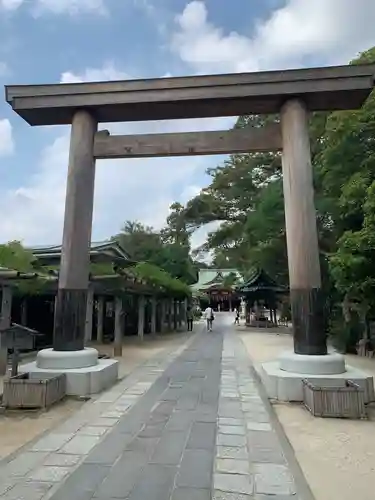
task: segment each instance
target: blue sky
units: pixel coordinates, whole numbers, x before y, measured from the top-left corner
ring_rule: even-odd
[[[271,0],[0,0],[0,84],[50,83],[245,71],[346,63],[360,51],[375,45],[375,0]],[[69,137],[69,127],[51,127],[31,128],[12,112],[4,100],[0,100],[0,242],[19,238],[29,245],[61,242]],[[209,182],[205,169],[224,160],[219,157],[199,157],[193,158],[101,161],[97,163],[93,239],[104,239],[118,231],[125,220],[136,219],[159,228],[168,213],[168,206],[175,200],[186,201]],[[157,123],[119,124],[110,127],[114,133],[176,131],[231,128],[233,118]],[[193,237],[196,244],[201,243],[206,233],[203,229]]]

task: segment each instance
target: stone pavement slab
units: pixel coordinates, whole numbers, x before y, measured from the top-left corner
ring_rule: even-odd
[[[124,380],[89,404],[59,427],[35,443],[8,463],[0,467],[0,500],[74,500],[142,500],[148,498],[155,500],[297,500],[294,480],[268,410],[259,393],[258,384],[254,379],[247,354],[239,338],[218,320],[212,333],[199,333],[178,349],[160,354],[135,371]]]
[[[149,392],[152,398],[163,392],[168,384],[166,378],[160,385],[159,380],[173,360],[180,355],[194,338],[187,339],[187,343],[177,348],[172,346],[148,360],[115,386],[82,406],[80,410],[56,428],[29,445],[8,460],[0,463],[0,500],[9,500],[25,498],[29,500],[39,500],[53,496],[56,500],[60,498],[67,498],[71,495],[77,500],[85,500],[91,498],[95,490],[94,486],[100,484],[108,474],[111,466],[119,457],[134,437],[133,433],[140,429],[139,413],[143,408],[147,413],[150,408],[148,401],[143,401],[144,393]],[[129,414],[132,409],[136,410],[126,429],[120,427],[124,416]]]
[[[264,500],[269,499],[278,500],[297,499],[294,481],[288,465],[278,436],[271,422],[269,412],[259,393],[257,382],[250,367],[248,357],[239,338],[228,329],[224,334],[218,420],[216,458],[212,498],[216,500]]]

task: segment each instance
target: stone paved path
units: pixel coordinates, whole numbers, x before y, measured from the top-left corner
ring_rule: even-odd
[[[267,410],[260,396],[242,342],[218,316],[213,334],[199,333],[181,348],[158,355],[113,388],[85,407],[76,415],[26,449],[10,462],[0,467],[0,500],[109,500],[116,499],[139,500],[287,500],[296,499],[294,482]]]

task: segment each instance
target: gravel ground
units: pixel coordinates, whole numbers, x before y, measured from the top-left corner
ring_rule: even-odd
[[[375,459],[375,406],[371,405],[369,411],[370,417],[369,421],[355,421],[347,420],[314,418],[301,405],[283,404],[275,404],[274,408],[289,440],[294,449],[296,457],[317,500],[374,500]],[[249,354],[255,364],[275,359],[280,352],[292,348],[292,339],[290,335],[276,333],[268,331],[256,331],[239,327],[238,332],[245,344]],[[346,362],[375,376],[375,359],[361,358],[348,354]]]

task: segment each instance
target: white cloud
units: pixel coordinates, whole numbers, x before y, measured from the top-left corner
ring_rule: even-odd
[[[8,119],[0,119],[0,156],[6,156],[12,154],[14,151],[14,144],[12,130],[12,125]]]
[[[169,212],[169,206],[177,197],[186,199],[188,192],[192,193],[191,180],[197,171],[204,172],[208,161],[203,157],[183,158],[134,159],[126,160],[98,161],[96,171],[93,239],[106,238],[118,231],[125,219],[140,220],[147,224],[160,228]],[[0,218],[0,240],[20,239],[30,244],[47,244],[61,241],[65,198],[69,142],[69,132],[65,127],[61,134],[42,152],[33,175],[24,179],[23,184],[14,189],[0,193],[0,213],[7,212],[7,218]],[[202,120],[186,120],[155,122],[118,124],[105,124],[100,128],[109,128],[111,133],[122,134],[167,132],[171,131],[206,130],[229,128],[233,122],[231,118]],[[61,74],[61,82],[80,82],[84,81],[128,78],[127,73],[117,68],[114,63],[108,62],[101,69],[89,68],[79,73],[68,71]]]
[[[102,68],[88,68],[84,70],[82,74],[76,74],[70,71],[64,72],[61,76],[60,83],[78,83],[94,81],[119,80],[124,80],[129,79],[129,75],[125,72],[118,69],[112,61],[109,61],[104,64]]]
[[[371,0],[359,0],[355,3],[351,0],[289,0],[284,6],[274,10],[266,20],[257,24],[252,35],[246,36],[235,31],[228,33],[210,22],[207,8],[203,1],[193,0],[185,8],[181,14],[176,17],[177,28],[172,37],[171,42],[172,49],[186,62],[200,72],[252,71],[300,66],[306,57],[312,57],[324,64],[346,63],[359,52],[375,44],[375,32],[373,28],[373,21],[375,17],[375,2]]]
[[[199,162],[191,162],[180,158],[173,162],[162,159],[148,160],[128,160],[98,161],[96,169],[94,220],[93,239],[105,239],[120,229],[121,224],[128,219],[137,219],[157,227],[165,221],[169,205],[173,200],[171,191],[178,185],[183,185],[185,179],[192,175],[195,169],[199,167]],[[0,213],[6,211],[9,216],[0,218],[0,240],[21,239],[28,243],[39,244],[52,243],[61,241],[65,196],[69,140],[69,136],[66,134],[59,137],[42,152],[38,169],[34,175],[21,186],[2,195],[0,199]]]
[[[209,22],[207,9],[204,3],[200,1],[194,0],[187,5],[181,15],[176,16],[176,20],[178,27],[178,31],[172,36],[172,47],[179,55],[183,61],[191,64],[198,70],[208,73],[212,71],[240,70],[238,65],[239,61],[249,61],[248,69],[256,69],[251,61],[249,52],[250,46],[250,40],[246,37],[242,36],[235,32],[225,35],[222,29],[216,27]]]
[[[206,242],[208,235],[216,230],[217,230],[221,223],[216,221],[207,224],[197,229],[193,234],[191,240],[191,245],[192,249],[196,249],[200,247]]]
[[[18,9],[22,4],[23,4],[24,0],[0,0],[0,7],[1,7],[6,10],[10,11]]]
[[[202,188],[203,187],[193,184],[185,186],[185,187],[180,196],[180,202],[184,204],[185,203],[199,194]]]
[[[62,14],[75,15],[86,12],[98,14],[106,14],[107,12],[104,0],[0,0],[0,7],[7,11],[14,11],[23,6],[31,6],[33,13],[39,15],[44,12],[50,12],[56,14]]]

